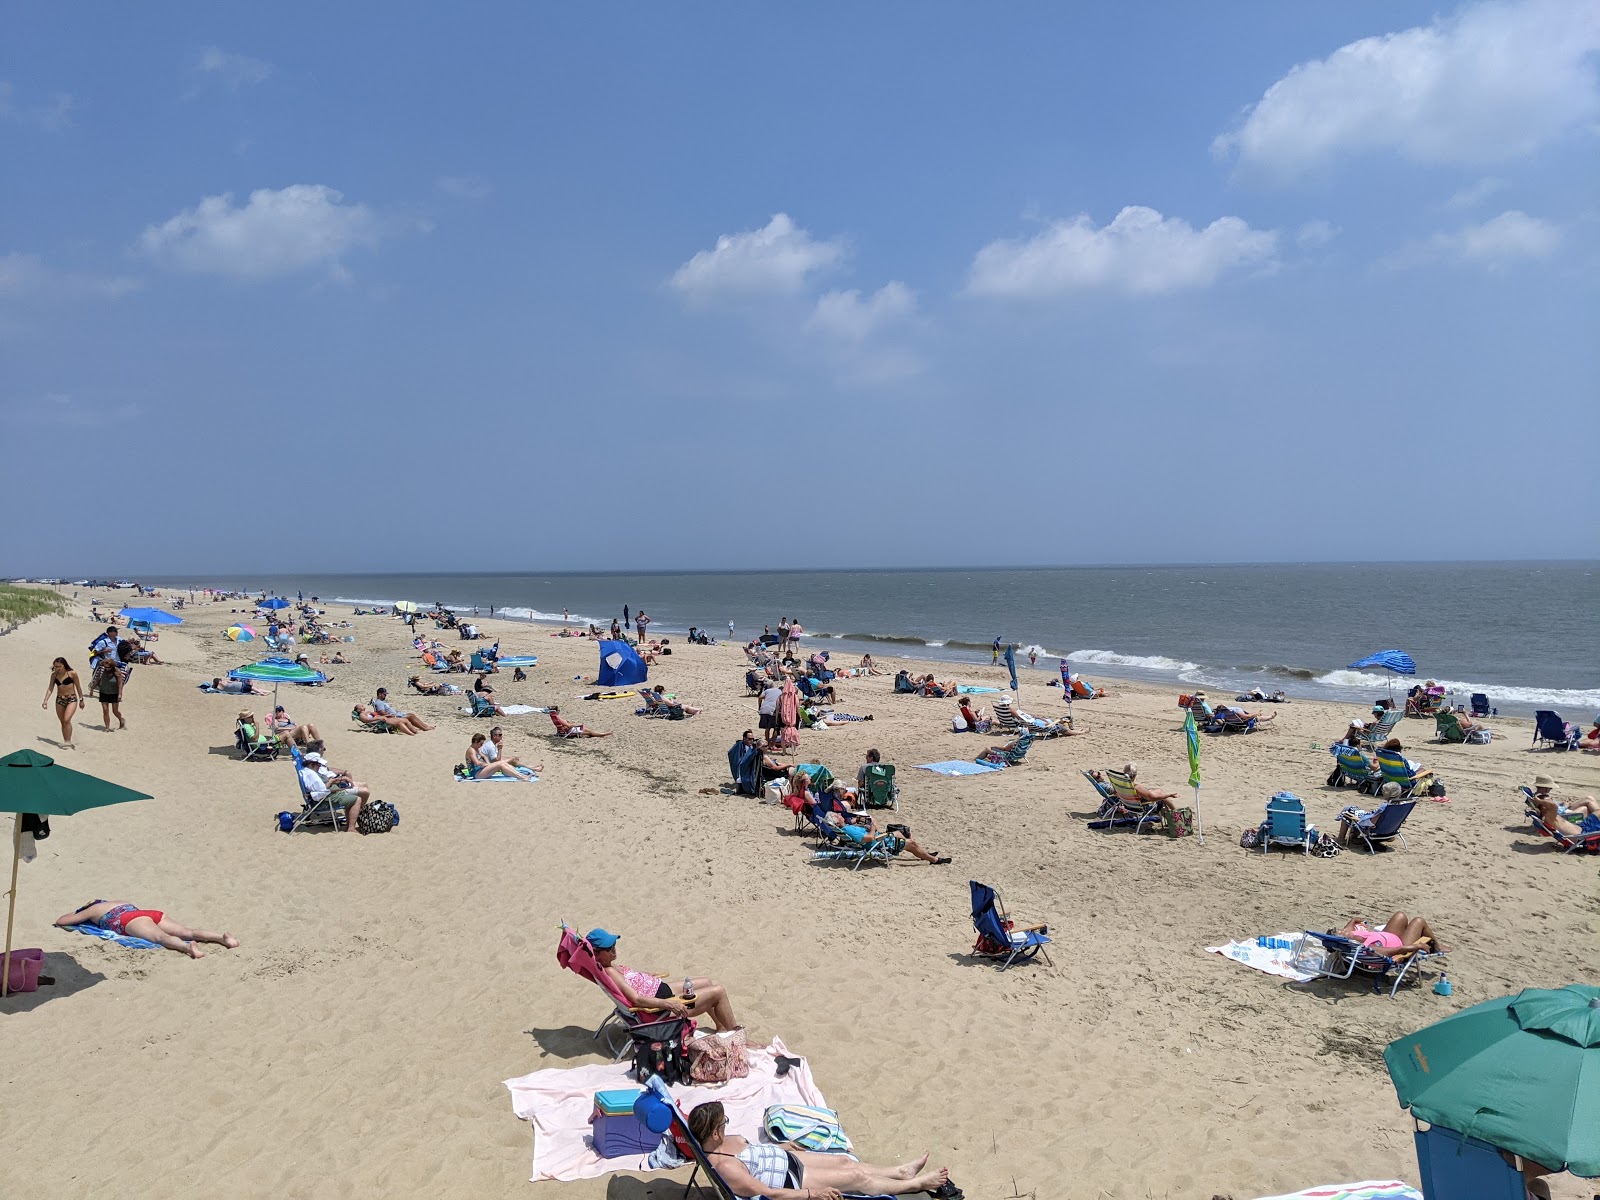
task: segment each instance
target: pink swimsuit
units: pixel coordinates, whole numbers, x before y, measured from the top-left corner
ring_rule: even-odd
[[[663,983],[659,977],[632,968],[622,967],[621,971],[624,980],[637,995],[645,998],[656,999]]]

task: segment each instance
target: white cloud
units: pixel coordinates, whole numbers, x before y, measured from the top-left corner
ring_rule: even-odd
[[[230,91],[237,91],[244,87],[262,83],[273,74],[272,64],[241,54],[227,52],[216,46],[207,46],[201,52],[195,68],[198,72],[213,77]]]
[[[75,100],[69,93],[55,93],[48,102],[36,104],[18,104],[14,99],[14,90],[11,84],[0,81],[0,119],[16,124],[28,126],[48,132],[58,132],[72,126],[72,113],[76,106]]]
[[[796,225],[787,214],[777,213],[763,229],[719,236],[713,249],[698,252],[672,275],[669,285],[690,299],[703,299],[723,294],[752,293],[794,293],[803,289],[812,275],[840,264],[847,253],[842,240],[818,240]]]
[[[808,321],[808,327],[832,337],[847,341],[862,342],[894,323],[902,321],[914,314],[917,307],[916,294],[900,281],[891,281],[865,299],[858,289],[828,291],[819,298]]]
[[[48,266],[38,256],[13,252],[0,256],[0,299],[48,300],[86,297],[116,298],[138,290],[143,286],[142,281],[134,277],[58,271]]]
[[[235,206],[232,193],[204,197],[198,205],[142,232],[137,248],[153,260],[177,271],[250,279],[277,277],[324,265],[337,277],[345,277],[340,259],[349,249],[375,244],[385,232],[379,219],[363,204],[346,204],[342,193],[323,185],[296,184],[278,190],[260,189],[252,192],[246,205]]]
[[[86,404],[68,393],[54,392],[32,397],[13,399],[5,405],[9,417],[25,424],[82,429],[101,429],[135,420],[142,412],[138,403]]]
[[[1109,224],[1097,228],[1087,214],[1054,223],[1031,239],[997,240],[978,251],[969,274],[968,291],[981,295],[1037,298],[1075,290],[1104,289],[1134,294],[1154,294],[1210,286],[1226,271],[1248,267],[1270,267],[1276,264],[1277,233],[1255,230],[1239,217],[1222,217],[1199,231],[1180,218],[1169,218],[1148,207],[1128,206]]]
[[[444,176],[437,181],[438,188],[446,194],[460,199],[477,200],[487,197],[492,192],[488,181],[476,175]]]
[[[1332,241],[1342,231],[1326,219],[1314,219],[1304,223],[1296,232],[1295,238],[1299,245],[1310,248],[1320,247]]]
[[[1300,173],[1347,153],[1382,150],[1427,163],[1481,164],[1506,160],[1526,153],[1572,129],[1589,126],[1600,116],[1600,88],[1591,56],[1600,46],[1600,6],[1589,0],[1527,0],[1523,3],[1481,3],[1425,26],[1349,43],[1324,59],[1300,64],[1271,86],[1235,129],[1216,138],[1212,149],[1221,156],[1236,152],[1241,165],[1284,177]]]
[[[1491,196],[1503,190],[1507,185],[1505,180],[1494,177],[1486,177],[1465,188],[1458,190],[1444,204],[1444,208],[1458,210],[1475,208]]]
[[[1440,232],[1405,247],[1384,264],[1396,268],[1414,266],[1432,262],[1457,263],[1497,270],[1522,261],[1545,259],[1553,255],[1562,241],[1563,233],[1557,224],[1515,210],[1510,210],[1479,224],[1469,224],[1455,232]]]

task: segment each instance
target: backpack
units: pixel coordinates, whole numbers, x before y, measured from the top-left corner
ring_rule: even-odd
[[[372,800],[363,805],[357,819],[357,831],[362,834],[382,833],[390,831],[398,822],[399,816],[395,807],[386,801]]]
[[[633,1048],[630,1074],[638,1083],[647,1084],[652,1075],[658,1076],[668,1085],[690,1082],[689,1070],[682,1039],[684,1025],[683,1021],[671,1020],[632,1027],[629,1032]]]

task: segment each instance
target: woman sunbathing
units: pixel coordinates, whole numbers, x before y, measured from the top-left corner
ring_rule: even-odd
[[[556,732],[556,737],[564,739],[593,738],[602,738],[612,736],[612,734],[595,731],[587,729],[581,724],[575,725],[568,722],[560,716],[560,706],[553,705],[547,710]]]
[[[682,704],[681,701],[669,700],[665,693],[664,685],[657,684],[651,691],[642,694],[647,710],[653,714],[658,712],[665,713],[676,703],[686,717],[692,717],[702,710],[698,707]]]
[[[144,939],[196,959],[205,956],[194,943],[203,942],[236,949],[240,943],[230,934],[189,928],[167,917],[161,910],[146,910],[130,904],[96,900],[58,918],[54,923],[57,927],[68,927],[88,923],[117,935]]]
[[[1124,763],[1122,772],[1134,785],[1138,799],[1147,804],[1154,804],[1169,812],[1176,812],[1173,802],[1177,797],[1177,793],[1158,791],[1137,782],[1138,764],[1134,762]]]
[[[446,684],[433,682],[425,684],[420,681],[420,677],[414,675],[408,679],[408,684],[421,694],[433,696],[445,694]]]
[[[359,720],[366,724],[383,723],[391,729],[410,735],[434,729],[432,725],[422,725],[419,719],[410,713],[390,715],[379,712],[370,705],[357,705],[355,711]]]
[[[697,1105],[689,1114],[688,1127],[733,1193],[741,1197],[765,1197],[769,1200],[841,1200],[844,1193],[903,1195],[924,1192],[937,1196],[959,1194],[949,1183],[948,1169],[926,1170],[927,1156],[892,1168],[859,1162],[837,1154],[812,1152],[769,1143],[755,1143],[727,1132],[727,1119],[722,1102],[712,1101]]]
[[[1395,912],[1381,929],[1375,930],[1367,926],[1362,918],[1353,918],[1341,928],[1330,933],[1362,942],[1368,951],[1391,958],[1412,954],[1418,951],[1443,952],[1427,919],[1419,917],[1409,917],[1403,912]]]
[[[485,734],[475,733],[472,737],[466,757],[471,776],[475,780],[484,779],[499,775],[529,783],[534,782],[532,778],[519,773],[513,761],[492,759],[485,754],[483,749],[488,740]]]
[[[281,739],[302,746],[318,744],[322,742],[321,735],[312,723],[297,724],[287,713],[283,705],[277,705],[274,711],[271,723],[272,731]]]
[[[684,978],[685,992],[679,993],[661,976],[622,965],[617,962],[616,944],[619,936],[600,927],[589,931],[585,939],[594,950],[596,961],[619,989],[632,1009],[660,1013],[667,1017],[684,1020],[710,1014],[718,1032],[725,1032],[739,1027],[726,989],[714,980]]]

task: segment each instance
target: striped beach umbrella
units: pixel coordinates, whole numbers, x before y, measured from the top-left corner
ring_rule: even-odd
[[[230,679],[238,681],[272,682],[274,686],[274,703],[276,706],[278,686],[285,682],[297,684],[318,684],[327,682],[327,677],[321,672],[285,656],[270,656],[260,661],[232,670],[227,674]]]
[[[176,615],[156,608],[124,607],[119,611],[118,615],[131,621],[140,621],[148,625],[169,624],[178,624],[183,623],[183,618]]]
[[[246,641],[253,640],[257,635],[252,627],[241,625],[231,625],[224,630],[224,636],[233,641]]]
[[[1349,669],[1362,669],[1372,667],[1381,667],[1398,674],[1409,675],[1416,675],[1416,664],[1410,655],[1397,649],[1388,649],[1376,652],[1349,665]]]

